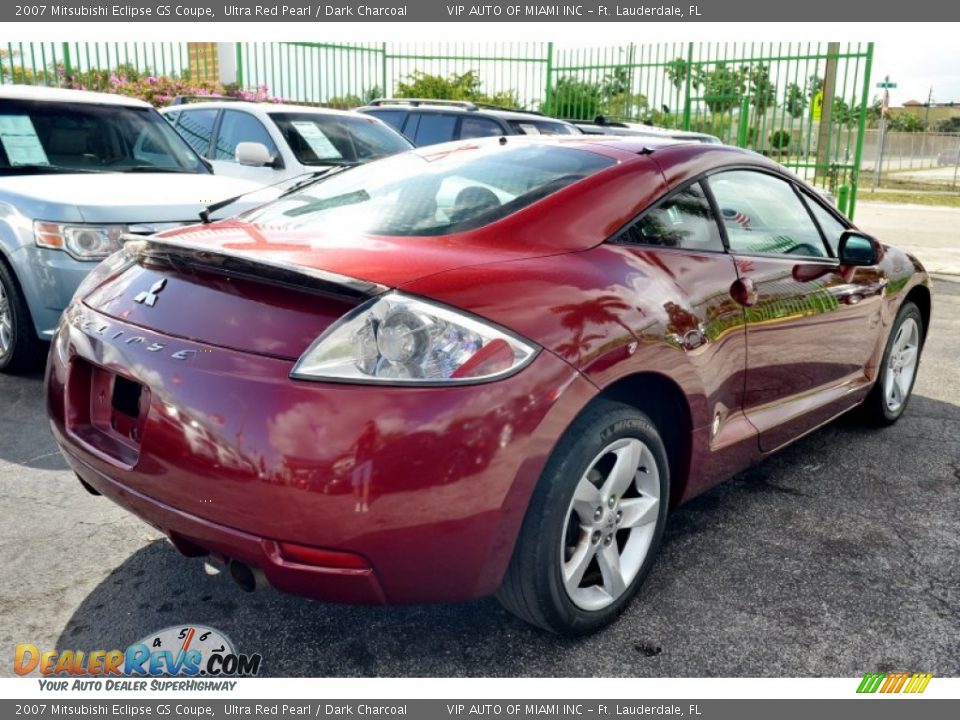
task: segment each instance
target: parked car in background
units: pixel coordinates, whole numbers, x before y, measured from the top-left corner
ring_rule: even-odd
[[[221,100],[174,105],[160,110],[197,153],[209,160],[217,175],[234,176],[268,185],[334,165],[356,165],[410,149],[412,144],[392,128],[373,117],[357,113],[308,106]]]
[[[592,122],[588,121],[576,120],[570,121],[585,134],[598,135],[613,135],[636,136],[678,139],[710,144],[722,144],[720,138],[710,134],[658,127],[639,123],[607,120],[604,116],[597,116]]]
[[[488,138],[411,151],[337,174],[209,229],[182,228],[129,244],[91,276],[63,317],[49,358],[46,389],[52,432],[81,483],[160,528],[186,556],[212,555],[246,591],[266,586],[325,600],[373,604],[460,601],[496,593],[507,609],[539,627],[574,636],[613,622],[634,596],[654,562],[670,509],[854,408],[878,426],[895,422],[907,408],[931,314],[930,278],[915,257],[861,233],[801,181],[764,156],[732,147],[630,137],[576,138]]]
[[[465,101],[454,101],[427,99],[381,99],[371,102],[369,106],[358,108],[359,112],[379,118],[403,134],[418,147],[456,140],[492,136],[517,135],[578,135],[582,132],[570,123],[528,111],[517,111]]]
[[[199,221],[198,214],[208,204],[258,189],[258,185],[240,180],[214,176],[211,169],[149,104],[122,96],[41,87],[10,85],[0,87],[0,371],[22,371],[37,365],[44,349],[41,340],[48,340],[79,283],[96,264],[119,248],[127,234],[143,235]],[[253,199],[231,206],[233,212],[255,204]]]

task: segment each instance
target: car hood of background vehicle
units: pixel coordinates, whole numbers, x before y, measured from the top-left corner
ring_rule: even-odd
[[[199,173],[135,173],[106,172],[102,173],[53,174],[0,177],[0,199],[23,209],[30,205],[29,213],[33,218],[56,222],[134,223],[199,221],[198,213],[208,204],[257,189],[261,185],[250,181]],[[253,195],[219,212],[221,216],[231,215],[254,204],[261,204],[272,197],[265,191]]]
[[[169,242],[242,257],[251,261],[331,273],[394,288],[427,276],[463,267],[556,254],[561,251],[555,247],[523,243],[512,244],[497,241],[494,233],[472,233],[426,237],[389,237],[325,232],[321,229],[299,230],[274,230],[236,220],[230,220],[210,225],[178,229],[161,233],[158,238]]]

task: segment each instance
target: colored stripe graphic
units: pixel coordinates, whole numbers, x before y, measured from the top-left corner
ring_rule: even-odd
[[[896,673],[869,673],[865,675],[855,692],[869,694],[878,692],[882,694],[901,693],[907,693],[914,694],[923,693],[933,676],[928,673],[913,673],[900,672]]]

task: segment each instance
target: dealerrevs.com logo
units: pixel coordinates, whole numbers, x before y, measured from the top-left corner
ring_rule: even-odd
[[[21,676],[37,673],[42,676],[75,678],[74,682],[51,680],[49,689],[147,689],[145,681],[133,685],[125,681],[115,681],[111,678],[162,677],[221,677],[254,676],[259,673],[262,657],[258,654],[239,654],[229,639],[218,630],[200,625],[171,626],[150,635],[122,650],[42,650],[32,643],[18,644],[15,650],[14,671]],[[104,687],[101,679],[109,685]]]

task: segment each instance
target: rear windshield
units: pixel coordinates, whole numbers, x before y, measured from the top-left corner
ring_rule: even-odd
[[[380,158],[410,149],[411,145],[401,135],[375,119],[363,116],[337,115],[324,115],[313,113],[271,113],[270,116],[279,128],[298,160],[305,165],[315,165],[362,162]]]
[[[193,151],[160,114],[152,108],[78,102],[44,102],[21,100],[1,100],[0,105],[0,174],[31,174],[61,172],[163,172],[208,173],[208,169]]]
[[[535,145],[501,148],[491,141],[482,149],[461,147],[427,156],[410,153],[350,169],[246,214],[243,219],[268,227],[282,229],[321,228],[328,232],[361,233],[392,236],[441,235],[473,229],[502,218],[566,186],[615,163],[612,159],[592,152],[555,146]]]

